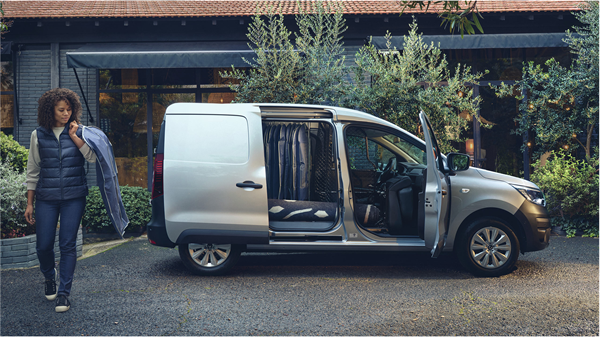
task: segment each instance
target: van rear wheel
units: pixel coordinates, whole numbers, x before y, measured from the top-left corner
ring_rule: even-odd
[[[511,227],[505,223],[502,219],[494,217],[485,217],[476,220],[467,226],[465,231],[462,234],[455,249],[458,259],[465,268],[477,276],[490,277],[500,276],[512,272],[516,263],[520,249],[520,245],[517,237]]]
[[[237,262],[240,256],[242,249],[240,245],[224,244],[206,244],[191,243],[187,244],[182,244],[178,247],[180,257],[185,266],[194,274],[207,276],[218,275],[222,275],[231,269]]]

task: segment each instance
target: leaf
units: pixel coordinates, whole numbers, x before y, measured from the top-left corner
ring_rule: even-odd
[[[484,31],[477,17],[480,14],[476,13],[473,13],[472,15],[473,21],[476,26],[481,33],[484,33]]]
[[[464,18],[464,23],[466,27],[468,33],[471,34],[475,34],[475,32],[470,22],[467,18]]]

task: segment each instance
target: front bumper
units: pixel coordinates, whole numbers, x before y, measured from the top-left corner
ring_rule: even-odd
[[[538,251],[546,248],[549,244],[551,229],[550,219],[546,208],[535,204],[526,200],[518,210],[515,215],[521,223],[525,236],[525,244],[521,247],[523,252]]]

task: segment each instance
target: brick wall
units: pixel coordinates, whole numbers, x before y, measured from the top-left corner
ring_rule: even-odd
[[[50,89],[50,49],[46,50],[23,50],[18,57],[18,67],[15,80],[18,90],[19,117],[22,121],[18,128],[17,141],[26,148],[30,148],[30,139],[32,131],[38,127],[37,120],[37,116],[38,100],[43,93]]]

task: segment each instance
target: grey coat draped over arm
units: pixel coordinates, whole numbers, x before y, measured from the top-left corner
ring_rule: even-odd
[[[125,211],[118,182],[117,169],[112,146],[106,134],[96,127],[92,127],[80,126],[76,134],[93,150],[96,155],[96,167],[97,183],[109,217],[116,231],[122,238],[129,221]]]

